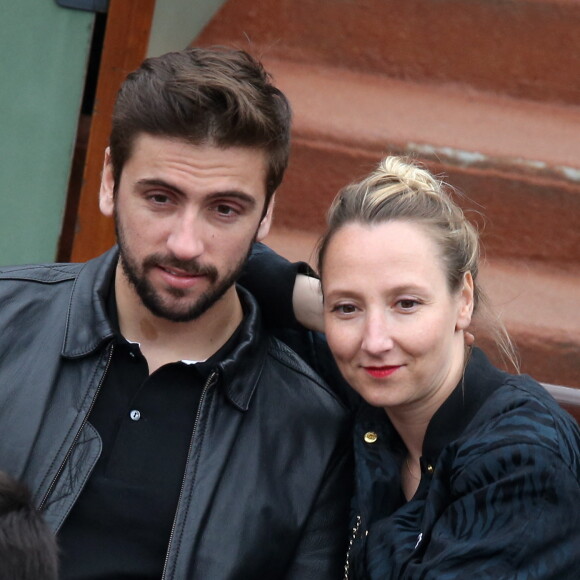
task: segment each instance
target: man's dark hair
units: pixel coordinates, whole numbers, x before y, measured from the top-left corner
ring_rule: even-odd
[[[41,514],[36,511],[32,503],[28,489],[5,473],[0,471],[0,580],[56,580],[58,573],[58,561],[56,541],[52,533],[42,518]]]
[[[266,183],[267,202],[281,182],[288,162],[289,152],[291,113],[289,104],[283,93],[271,84],[269,75],[258,61],[244,51],[219,48],[191,48],[145,60],[137,70],[128,75],[118,94],[113,116],[110,149],[113,174],[116,189],[119,184],[123,166],[130,157],[135,138],[141,134],[182,139],[196,145],[205,144],[220,147],[238,146],[255,148],[265,152],[268,160]]]

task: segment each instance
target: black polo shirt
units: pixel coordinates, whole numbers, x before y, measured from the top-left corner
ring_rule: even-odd
[[[89,417],[89,422],[98,432],[102,441],[102,453],[86,485],[59,533],[61,553],[61,579],[92,579],[160,579],[182,482],[191,437],[202,391],[211,371],[233,348],[238,338],[237,330],[224,346],[207,361],[193,364],[181,361],[164,365],[149,376],[148,365],[137,344],[128,342],[118,333],[114,341],[112,358],[105,379]],[[111,292],[108,309],[111,320],[118,327],[114,297]]]

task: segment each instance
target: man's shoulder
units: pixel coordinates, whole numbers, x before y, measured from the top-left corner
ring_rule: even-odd
[[[82,278],[87,286],[99,285],[103,283],[103,279],[108,279],[110,273],[115,266],[117,259],[117,248],[113,247],[105,253],[86,262],[74,263],[59,263],[31,264],[12,266],[0,266],[0,291],[4,291],[8,288],[12,288],[15,283],[17,287],[22,283],[26,285],[35,284],[56,285],[69,282],[75,282],[78,278]]]
[[[275,365],[279,374],[284,376],[284,384],[292,383],[293,387],[302,397],[315,399],[325,404],[330,404],[343,411],[347,411],[347,406],[332,385],[328,385],[327,381],[318,374],[310,365],[285,343],[273,336],[269,338],[268,355]]]
[[[288,371],[303,375],[305,379],[312,381],[324,387],[324,381],[293,349],[279,339],[272,335],[270,339],[268,351],[270,355],[282,365],[288,368]]]
[[[54,284],[74,280],[84,265],[80,263],[53,263],[51,264],[43,264],[0,267],[0,282],[4,282],[8,281],[15,282],[31,282],[45,284]]]

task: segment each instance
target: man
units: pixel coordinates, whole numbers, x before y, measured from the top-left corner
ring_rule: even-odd
[[[344,553],[349,489],[347,411],[312,370],[289,349],[264,332],[254,299],[235,283],[253,243],[269,233],[274,193],[282,178],[288,159],[290,114],[287,102],[258,63],[244,52],[196,48],[148,60],[124,82],[116,102],[110,146],[105,155],[100,195],[100,211],[115,218],[118,247],[85,264],[33,266],[3,269],[0,280],[0,467],[26,482],[33,491],[36,505],[60,539],[62,578],[251,579],[319,579],[339,577]]]

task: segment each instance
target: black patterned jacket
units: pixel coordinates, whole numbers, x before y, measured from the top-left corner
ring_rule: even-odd
[[[580,576],[580,432],[575,422],[538,383],[525,375],[513,376],[495,369],[480,350],[474,349],[465,377],[431,420],[426,435],[421,462],[422,478],[415,496],[407,503],[401,491],[400,470],[406,450],[383,410],[364,405],[359,411],[355,429],[356,491],[352,529],[354,538],[349,554],[349,577],[359,579],[465,580],[540,579],[577,580]],[[375,443],[364,442],[368,431],[379,435]]]

